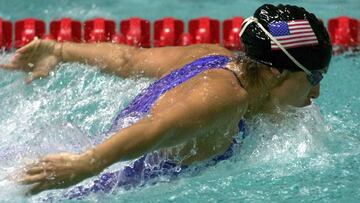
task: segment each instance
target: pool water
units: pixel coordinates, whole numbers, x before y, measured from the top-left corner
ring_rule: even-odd
[[[83,201],[114,202],[357,202],[360,198],[360,135],[359,131],[360,125],[360,57],[359,53],[347,53],[333,58],[329,71],[322,83],[320,97],[309,107],[298,109],[278,110],[283,121],[274,121],[273,117],[260,116],[248,121],[250,135],[244,140],[241,148],[237,149],[235,156],[203,171],[198,176],[185,176],[171,182],[165,178],[156,185],[149,185],[131,190],[116,189],[110,194],[92,194]],[[0,202],[38,202],[50,196],[57,198],[63,194],[63,190],[50,191],[29,198],[23,195],[27,188],[14,183],[8,177],[14,177],[18,168],[45,154],[62,151],[80,152],[103,139],[101,135],[110,126],[112,118],[120,109],[124,108],[135,95],[150,84],[154,80],[145,78],[133,78],[125,79],[104,74],[86,65],[65,63],[59,65],[58,70],[49,77],[27,85],[23,84],[24,73],[0,70],[0,169]],[[212,1],[145,1],[141,0],[133,1],[55,1],[51,3],[37,0],[28,3],[18,0],[0,2],[0,16],[13,21],[25,17],[36,17],[47,21],[65,16],[83,20],[99,16],[117,20],[137,15],[152,20],[168,16],[172,16],[186,20],[196,17],[206,15],[222,20],[235,15],[248,16],[259,6],[269,1],[222,1],[218,0]],[[291,1],[290,3],[300,5],[315,13],[326,22],[328,18],[343,14],[360,19],[360,4],[357,0],[349,1],[326,1],[318,2],[309,1]],[[3,53],[0,57],[0,62],[6,61],[13,53]],[[107,170],[123,166],[128,163],[119,163]],[[92,180],[87,180],[82,184],[88,184]]]

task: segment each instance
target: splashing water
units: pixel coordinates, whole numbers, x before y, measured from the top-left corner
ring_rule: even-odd
[[[249,134],[238,149],[235,156],[203,171],[195,176],[184,176],[172,182],[165,178],[156,185],[148,185],[128,191],[120,188],[116,189],[110,194],[95,194],[84,199],[90,201],[138,201],[143,203],[144,199],[154,202],[172,201],[179,202],[208,201],[212,202],[223,201],[326,201],[334,200],[345,201],[354,201],[360,198],[358,186],[360,182],[359,165],[359,123],[358,116],[360,112],[359,104],[360,98],[359,90],[354,89],[350,92],[344,90],[359,85],[354,78],[359,77],[359,56],[341,56],[336,58],[333,63],[334,68],[330,70],[324,81],[323,95],[316,104],[300,109],[291,108],[279,113],[283,119],[279,121],[269,116],[258,116],[248,121]],[[28,86],[23,84],[24,73],[0,70],[0,117],[0,168],[0,201],[38,201],[50,195],[61,196],[65,190],[45,192],[33,197],[23,197],[27,187],[16,185],[11,179],[19,168],[45,154],[63,151],[80,152],[105,138],[101,134],[109,128],[112,118],[119,110],[124,108],[135,95],[150,84],[153,80],[142,78],[123,79],[103,74],[85,65],[73,64],[60,64],[57,71],[47,78],[36,81]],[[344,71],[335,67],[349,67],[345,71],[352,73],[339,78],[338,75]],[[118,163],[108,169],[110,171],[124,166],[129,163]],[[0,56],[0,63],[11,56],[7,54]],[[82,182],[89,185],[93,179]]]
[[[128,191],[116,188],[112,194],[95,194],[85,198],[86,202],[253,202],[357,202],[360,198],[360,176],[359,135],[360,93],[359,83],[360,73],[360,54],[349,54],[333,58],[329,71],[322,83],[322,94],[315,104],[304,109],[292,109],[279,113],[284,116],[282,122],[276,122],[273,118],[260,116],[249,121],[250,134],[233,157],[205,170],[197,176],[185,176],[170,182],[166,180],[155,185],[148,185]],[[23,82],[24,73],[0,70],[0,170],[0,202],[39,202],[53,192],[55,196],[62,196],[63,190],[45,192],[33,197],[24,197],[25,187],[16,185],[11,179],[17,169],[45,154],[60,151],[68,151],[77,152],[102,140],[102,132],[106,131],[111,124],[111,120],[118,110],[123,109],[135,95],[150,84],[152,80],[142,78],[124,79],[102,74],[83,65],[75,64],[62,64],[57,71],[47,78],[26,86]],[[144,18],[154,20],[166,16],[173,16],[186,20],[200,16],[210,16],[214,18],[223,19],[233,16],[249,16],[263,1],[247,1],[235,0],[228,4],[215,0],[193,1],[155,1],[138,0],[123,2],[109,0],[99,1],[72,1],[66,0],[48,3],[35,0],[26,2],[19,0],[1,1],[1,16],[5,19],[16,20],[31,16],[48,21],[66,16],[83,21],[98,16],[117,20],[140,14]],[[359,4],[357,0],[339,1],[335,0],[329,1],[296,0],[291,2],[279,1],[274,2],[297,4],[317,13],[324,22],[331,17],[343,15],[359,18]],[[113,170],[129,163],[118,163],[107,170]],[[0,63],[8,59],[11,54],[1,54]],[[87,180],[82,184],[88,184],[92,180]]]

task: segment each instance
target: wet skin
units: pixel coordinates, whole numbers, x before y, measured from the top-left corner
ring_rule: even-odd
[[[79,154],[64,153],[45,156],[33,165],[28,166],[21,182],[25,184],[36,184],[29,192],[35,194],[44,190],[55,188],[63,188],[77,183],[86,178],[97,174],[110,165],[119,161],[130,160],[155,150],[163,150],[170,151],[175,147],[182,164],[186,165],[213,157],[214,155],[221,154],[228,148],[237,130],[237,124],[242,117],[264,111],[269,111],[276,106],[290,105],[300,107],[310,104],[310,99],[319,97],[319,86],[312,87],[307,80],[304,72],[289,73],[270,90],[251,91],[251,88],[245,89],[241,86],[233,73],[227,70],[219,69],[213,69],[201,73],[182,84],[170,90],[160,97],[153,106],[149,115],[133,125],[113,134],[106,140],[83,153]],[[53,70],[58,62],[79,62],[97,66],[104,72],[124,77],[135,75],[140,75],[159,78],[174,70],[203,56],[211,54],[225,55],[232,57],[233,53],[226,49],[216,45],[197,45],[185,47],[170,47],[147,49],[139,49],[127,46],[104,43],[96,44],[75,44],[71,43],[59,44],[52,41],[35,40],[30,44],[18,50],[15,57],[7,64],[1,64],[5,69],[29,71],[33,73],[26,79],[27,84],[37,78],[46,76]],[[228,64],[240,80],[244,80],[241,75],[241,64]],[[269,74],[276,78],[280,73],[274,71]],[[192,153],[195,145],[196,154]],[[269,95],[262,98],[258,95]]]

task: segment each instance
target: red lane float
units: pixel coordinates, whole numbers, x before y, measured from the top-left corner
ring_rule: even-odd
[[[133,46],[149,48],[151,46],[150,37],[150,21],[136,17],[135,17],[124,20],[123,19],[120,23],[120,32],[125,38],[125,44]]]
[[[9,21],[4,20],[0,18],[0,48],[10,49],[12,46],[12,23]]]
[[[81,40],[81,24],[79,21],[75,21],[70,18],[63,18],[58,20],[52,21],[50,23],[50,36],[54,39],[60,42],[69,41],[76,42],[80,42]]]
[[[191,34],[189,33],[184,33],[179,36],[179,41],[177,45],[180,46],[187,46],[195,43],[193,38]]]
[[[111,20],[109,20],[102,18],[96,18],[91,20],[85,21],[84,26],[84,38],[85,42],[107,42],[112,41],[112,38],[115,33],[115,22]]]
[[[45,22],[34,18],[25,18],[27,19],[20,20],[15,23],[15,48],[19,48],[25,45],[31,41],[36,37],[42,38],[44,36],[45,32]]]
[[[106,42],[110,41],[140,47],[150,47],[152,42],[150,39],[150,28],[151,24],[148,20],[135,17],[120,21],[120,32],[116,34],[115,27],[116,25],[114,21],[101,18],[90,19],[84,22],[84,36],[82,40],[82,23],[69,18],[64,18],[57,20],[51,21],[49,25],[49,33],[45,36],[45,22],[34,18],[27,18],[15,22],[13,30],[11,22],[0,18],[0,48],[10,49],[12,45],[12,37],[14,29],[14,47],[19,48],[25,45],[36,37],[47,39],[53,39],[61,42],[65,41],[82,42]],[[167,18],[159,19],[154,22],[154,35],[153,42],[155,47],[168,46],[183,46],[201,43],[213,43],[220,44],[220,21],[206,17],[191,19],[188,23],[188,32],[184,33],[184,21],[177,19],[168,16]],[[333,18],[328,20],[328,30],[336,53],[349,49],[354,50],[358,49],[360,45],[360,20],[344,16]],[[222,35],[221,44],[225,47],[231,50],[241,50],[242,48],[240,40],[238,36],[243,21],[243,17],[234,17],[229,19],[225,19],[222,24]]]
[[[223,25],[223,43],[222,41],[223,46],[231,50],[239,50],[242,48],[241,45],[239,34],[241,29],[241,26],[244,20],[242,17],[232,17],[234,18],[224,20]]]
[[[360,45],[360,25],[358,20],[356,19],[351,18],[343,16],[335,18],[333,18],[328,21],[328,29],[332,43],[336,46],[340,46],[346,48],[350,48],[355,47]]]
[[[211,43],[216,44],[220,42],[220,23],[218,20],[212,19],[208,17],[202,17],[194,19],[193,19],[189,21],[189,24],[188,29],[193,38],[193,42],[196,44],[201,43]]]
[[[154,24],[154,47],[173,46],[179,45],[180,41],[180,37],[184,30],[184,24],[181,20],[169,17],[161,19],[155,21]]]

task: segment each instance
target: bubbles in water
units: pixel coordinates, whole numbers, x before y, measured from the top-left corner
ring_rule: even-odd
[[[185,176],[174,182],[169,183],[169,177],[162,177],[155,186],[147,186],[127,192],[120,189],[113,190],[118,195],[109,199],[140,201],[145,197],[153,201],[160,196],[173,201],[184,202],[205,196],[215,201],[220,200],[268,201],[281,198],[283,200],[317,200],[337,194],[346,194],[353,192],[346,197],[356,197],[358,185],[359,148],[360,141],[358,133],[359,95],[355,87],[351,92],[343,90],[350,89],[346,85],[357,87],[347,73],[343,82],[330,77],[330,81],[337,81],[336,85],[330,84],[330,90],[324,89],[325,102],[320,100],[322,116],[318,107],[314,105],[301,109],[290,109],[279,112],[281,121],[269,116],[262,115],[247,121],[250,133],[232,158],[214,166],[207,168],[196,176]],[[0,108],[0,168],[0,189],[7,193],[0,193],[0,201],[27,201],[21,194],[27,189],[4,178],[26,163],[30,163],[40,156],[57,151],[68,151],[79,152],[104,138],[101,133],[108,130],[111,120],[118,110],[124,108],[139,91],[149,85],[152,80],[140,78],[123,79],[102,74],[85,66],[77,64],[61,64],[58,70],[48,77],[27,86],[23,84],[24,73],[0,70],[0,105],[7,108]],[[352,72],[351,76],[357,78],[358,58],[348,66]],[[127,166],[128,162],[114,165],[107,170],[112,171]],[[91,196],[88,200],[101,201],[108,196],[102,194],[97,197]],[[123,128],[134,121],[129,118],[122,126]],[[0,56],[1,61],[12,54]],[[56,194],[63,195],[63,190],[57,190]],[[339,59],[338,66],[342,65],[343,59]],[[92,183],[92,179],[83,185]],[[41,195],[46,196],[48,192]]]
[[[0,177],[2,179],[12,173],[16,173],[21,167],[34,161],[38,158],[49,153],[62,152],[82,152],[103,139],[102,133],[107,130],[112,119],[118,110],[124,107],[137,93],[152,81],[148,79],[123,79],[102,74],[84,65],[74,64],[60,64],[57,71],[52,73],[49,77],[35,81],[29,85],[24,85],[22,81],[25,74],[20,72],[11,72],[0,69],[0,103],[4,108],[0,108],[0,153],[0,166],[2,170]],[[8,194],[27,191],[25,187],[18,187],[10,181],[6,182],[0,180],[0,187],[4,186],[14,190]],[[0,61],[5,61],[11,54],[1,56]],[[10,196],[4,195],[0,201],[5,201]],[[19,195],[20,199],[24,197]]]
[[[250,135],[244,141],[242,152],[249,160],[271,162],[284,162],[286,163],[295,159],[306,157],[312,154],[322,153],[324,149],[322,142],[327,133],[327,129],[322,119],[318,108],[314,105],[303,109],[299,109],[293,108],[283,112],[279,112],[276,118],[273,116],[260,115],[247,122],[249,127]],[[277,117],[283,117],[280,119]]]

